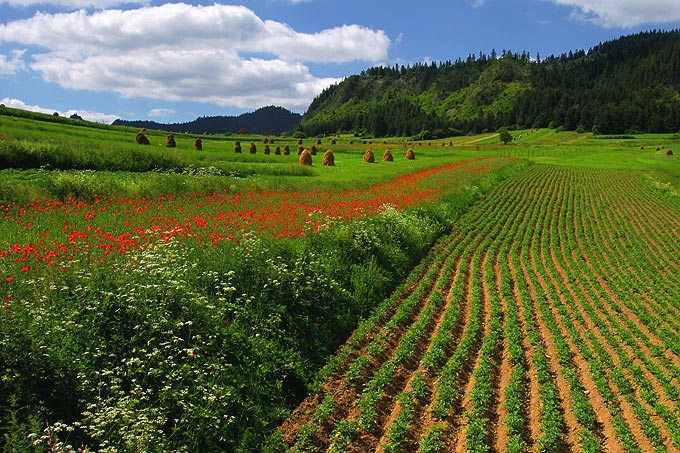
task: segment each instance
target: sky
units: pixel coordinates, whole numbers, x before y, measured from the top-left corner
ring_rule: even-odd
[[[680,30],[680,0],[417,0],[244,0],[236,3],[192,1],[163,3],[150,0],[0,0],[0,102],[8,106],[69,116],[75,113],[91,121],[110,123],[117,118],[129,120],[152,120],[164,123],[186,122],[202,116],[237,115],[270,105],[280,106],[301,114],[324,88],[373,66],[465,59],[470,54],[510,51],[543,57],[593,47],[602,42],[647,30]]]

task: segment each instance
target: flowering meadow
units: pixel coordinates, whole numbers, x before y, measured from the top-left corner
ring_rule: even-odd
[[[0,205],[0,434],[6,451],[202,452],[259,450],[267,433],[307,394],[307,386],[325,360],[367,314],[393,290],[455,220],[491,186],[525,164],[514,159],[489,157],[465,160],[417,171],[359,190],[229,190],[192,194],[170,194],[160,197],[94,197],[90,202],[75,198]]]

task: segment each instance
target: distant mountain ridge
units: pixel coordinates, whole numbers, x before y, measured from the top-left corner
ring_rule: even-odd
[[[184,132],[197,134],[208,133],[213,134],[236,133],[242,130],[255,134],[275,135],[292,130],[298,126],[302,116],[292,112],[282,107],[272,106],[267,106],[248,113],[236,116],[220,116],[200,117],[191,122],[166,124],[153,121],[137,120],[132,121],[117,119],[111,124],[122,126],[127,126],[173,132]]]
[[[645,32],[602,43],[586,51],[580,50],[546,58],[532,57],[526,52],[519,54],[510,51],[470,54],[466,60],[420,63],[413,66],[373,67],[327,88],[314,99],[301,121],[301,129],[309,136],[347,132],[377,136],[408,136],[430,138],[497,130],[502,127],[520,128],[549,127],[617,134],[629,132],[678,132],[680,128],[680,30]]]

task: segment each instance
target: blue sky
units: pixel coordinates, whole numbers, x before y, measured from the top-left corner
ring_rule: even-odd
[[[649,29],[680,29],[680,0],[449,0],[392,1],[348,0],[252,0],[236,3],[190,2],[165,3],[146,0],[0,0],[0,102],[10,106],[66,115],[76,113],[89,120],[108,123],[117,118],[179,122],[190,121],[199,116],[235,115],[267,105],[279,105],[302,114],[315,96],[326,87],[371,66],[463,59],[470,53],[510,50],[544,56],[593,47],[601,42]]]

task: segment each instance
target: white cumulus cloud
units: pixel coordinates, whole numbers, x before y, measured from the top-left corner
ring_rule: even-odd
[[[18,99],[4,98],[0,102],[1,103],[8,107],[48,114],[52,114],[55,112],[64,117],[69,117],[75,114],[79,115],[82,118],[89,121],[107,124],[109,124],[120,117],[113,115],[88,111],[71,109],[66,111],[61,111],[36,105],[30,105]]]
[[[90,13],[84,10],[59,14],[38,13],[31,18],[0,24],[0,42],[13,43],[34,49],[26,64],[46,81],[56,83],[66,88],[116,92],[127,97],[143,97],[176,101],[187,100],[248,108],[277,104],[293,109],[305,108],[320,91],[339,79],[315,77],[308,68],[307,63],[331,64],[357,61],[378,62],[386,59],[390,41],[384,32],[355,25],[345,25],[312,33],[302,33],[281,22],[261,19],[247,7],[226,5],[195,6],[179,3],[128,10],[107,10]]]
[[[646,24],[660,24],[680,21],[680,1],[675,0],[548,0],[559,5],[574,7],[572,18],[582,21],[590,22],[603,27],[614,28],[628,28]]]
[[[153,118],[161,118],[165,117],[170,116],[176,113],[177,112],[173,109],[163,108],[158,108],[154,109],[151,109],[148,113],[148,117]]]
[[[10,51],[10,55],[4,55],[0,54],[0,76],[13,74],[21,70],[25,70],[26,68],[23,58],[25,51],[23,50],[15,50],[11,52]]]

